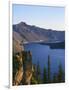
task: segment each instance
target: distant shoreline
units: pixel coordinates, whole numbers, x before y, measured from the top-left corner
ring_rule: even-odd
[[[39,44],[45,45],[49,45],[51,49],[65,49],[65,41],[61,42],[56,42],[50,43],[42,42]]]
[[[46,45],[50,47],[52,49],[65,49],[65,41],[61,41],[63,42],[32,42],[24,43],[24,45],[29,44],[37,44]]]

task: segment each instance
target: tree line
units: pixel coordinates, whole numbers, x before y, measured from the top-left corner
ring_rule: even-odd
[[[41,71],[39,62],[38,61],[37,65],[33,65],[34,70],[31,82],[31,84],[40,84],[53,83],[58,83],[65,82],[65,74],[63,68],[62,70],[62,65],[63,64],[59,63],[57,74],[56,72],[53,73],[53,77],[51,79],[51,73],[52,75],[51,70],[51,63],[50,56],[48,55],[47,68],[45,67],[47,66],[44,66],[42,75],[41,76]]]

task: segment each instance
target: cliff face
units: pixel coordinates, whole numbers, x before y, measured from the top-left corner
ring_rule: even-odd
[[[28,52],[24,51],[20,53],[16,55],[15,54],[13,61],[14,59],[13,64],[13,85],[21,85],[22,84],[23,85],[30,84],[32,76],[32,57],[30,51]]]
[[[32,75],[32,56],[30,51],[26,52],[28,51],[24,51],[22,52],[23,64],[23,69],[24,71],[22,83],[25,84],[30,84],[31,79]]]
[[[13,85],[18,85],[21,81],[23,77],[23,68],[22,59],[22,55],[20,54],[16,54],[15,56],[14,54],[13,61]]]

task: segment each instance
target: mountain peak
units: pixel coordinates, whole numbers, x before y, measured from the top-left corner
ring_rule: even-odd
[[[21,22],[18,24],[26,26],[27,24],[25,22]]]

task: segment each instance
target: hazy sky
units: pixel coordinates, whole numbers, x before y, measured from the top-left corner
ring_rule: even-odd
[[[40,6],[26,5],[20,4],[22,5],[17,4],[13,4],[12,10],[13,20],[13,24],[16,24],[22,21],[25,22],[30,25],[34,25],[44,28],[49,29],[64,30],[64,24],[65,12],[65,8],[63,7],[54,7]]]

